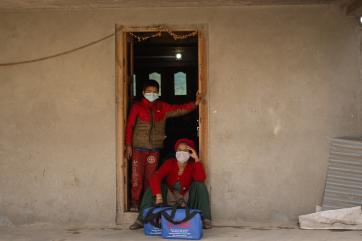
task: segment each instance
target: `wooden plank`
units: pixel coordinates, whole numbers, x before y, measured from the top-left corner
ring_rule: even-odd
[[[199,90],[200,94],[204,95],[204,100],[200,103],[199,108],[199,147],[200,157],[205,167],[207,172],[208,166],[208,125],[208,112],[207,105],[208,107],[207,100],[207,68],[206,57],[207,53],[206,42],[206,33],[205,28],[199,27],[198,32],[198,58],[199,68],[198,66],[199,72],[198,71],[199,79],[198,77],[199,84]]]
[[[125,131],[127,118],[128,100],[128,77],[129,79],[128,72],[128,64],[127,57],[128,51],[127,44],[127,33],[124,32],[122,36],[123,40],[123,57],[122,55],[124,71],[123,72],[123,95],[121,101],[123,101],[123,117],[122,121],[123,125],[123,133],[126,132]],[[123,209],[124,211],[128,210],[128,184],[127,186],[128,180],[128,161],[125,156],[123,159],[123,202],[124,200]],[[124,153],[125,148],[125,144],[122,145],[123,153]],[[121,139],[125,140],[125,135],[123,134]]]
[[[124,178],[124,148],[123,150],[124,142],[124,120],[123,122],[124,115],[123,111],[124,107],[123,97],[124,81],[123,43],[123,35],[122,26],[116,24],[115,37],[115,50],[116,90],[116,153],[116,224],[122,224],[122,214],[124,210]]]
[[[134,68],[135,59],[134,48],[134,39],[132,36],[128,35],[127,40],[129,43],[130,49],[129,47],[130,55],[129,63],[130,65],[129,82],[129,93],[130,97],[129,99],[130,101],[129,106],[132,106],[134,98],[133,97],[133,91],[135,87],[133,82]]]
[[[133,25],[131,26],[124,26],[124,29],[122,29],[126,32],[154,32],[163,31],[166,29],[173,31],[194,31],[198,30],[199,26],[200,25],[186,25],[188,26],[182,25],[150,25],[146,26],[138,25]]]

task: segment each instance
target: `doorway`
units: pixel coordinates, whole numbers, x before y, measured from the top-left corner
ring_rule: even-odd
[[[176,40],[166,32],[161,32],[159,36],[142,41],[138,41],[134,37],[131,52],[133,56],[128,58],[133,60],[133,73],[131,73],[133,77],[130,89],[131,94],[129,96],[128,103],[132,103],[142,98],[142,89],[143,81],[147,79],[152,79],[157,81],[160,86],[160,100],[172,104],[180,104],[190,102],[195,100],[196,93],[198,90],[198,42],[197,34],[181,40]],[[173,145],[177,139],[184,137],[191,139],[198,145],[198,111],[196,110],[184,116],[168,119],[166,123],[166,137],[164,141],[164,147],[161,151],[160,156],[160,165],[167,158],[173,155]],[[143,37],[152,36],[152,33],[146,32],[139,32],[137,33],[129,33],[134,35]],[[193,32],[175,32],[179,36],[184,36]]]
[[[130,166],[124,155],[124,131],[129,109],[132,104],[142,98],[142,82],[147,79],[152,79],[158,82],[160,86],[160,100],[173,104],[180,104],[195,100],[196,91],[206,95],[206,77],[205,26],[181,27],[168,27],[162,26],[154,27],[134,27],[116,26],[116,65],[117,139],[117,208],[116,223],[125,223],[136,214],[129,212],[130,204]],[[168,119],[166,123],[166,136],[160,158],[160,165],[166,159],[174,154],[173,145],[178,138],[185,137],[192,139],[197,145],[200,157],[207,168],[206,144],[207,140],[207,106],[205,98],[198,109],[182,117]]]

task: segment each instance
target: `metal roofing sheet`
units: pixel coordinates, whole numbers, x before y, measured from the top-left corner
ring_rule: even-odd
[[[343,208],[362,205],[362,137],[346,137],[342,138],[336,138],[331,141],[329,162],[322,208],[325,210]]]

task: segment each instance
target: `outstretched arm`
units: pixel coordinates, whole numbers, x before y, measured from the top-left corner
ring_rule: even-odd
[[[167,117],[176,117],[188,114],[189,113],[195,109],[199,105],[203,98],[203,95],[202,95],[198,93],[197,94],[195,102],[190,102],[185,104],[177,105],[173,105],[165,103],[164,109],[165,108],[167,113]]]

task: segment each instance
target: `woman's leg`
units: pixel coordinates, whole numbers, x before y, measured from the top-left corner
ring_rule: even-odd
[[[211,220],[211,212],[209,198],[209,194],[205,184],[201,182],[193,182],[190,187],[189,194],[188,207],[192,208],[193,209],[198,209],[202,211],[203,217],[206,220]]]
[[[131,161],[132,170],[131,179],[131,211],[138,211],[139,202],[140,202],[142,195],[142,191],[144,176],[144,167],[146,160],[145,160],[147,156],[147,152],[136,150],[138,149],[133,149],[133,153]]]
[[[147,156],[146,158],[144,174],[144,180],[143,189],[146,190],[149,186],[149,180],[157,169],[158,164],[160,155],[160,152],[153,151],[149,151]]]

